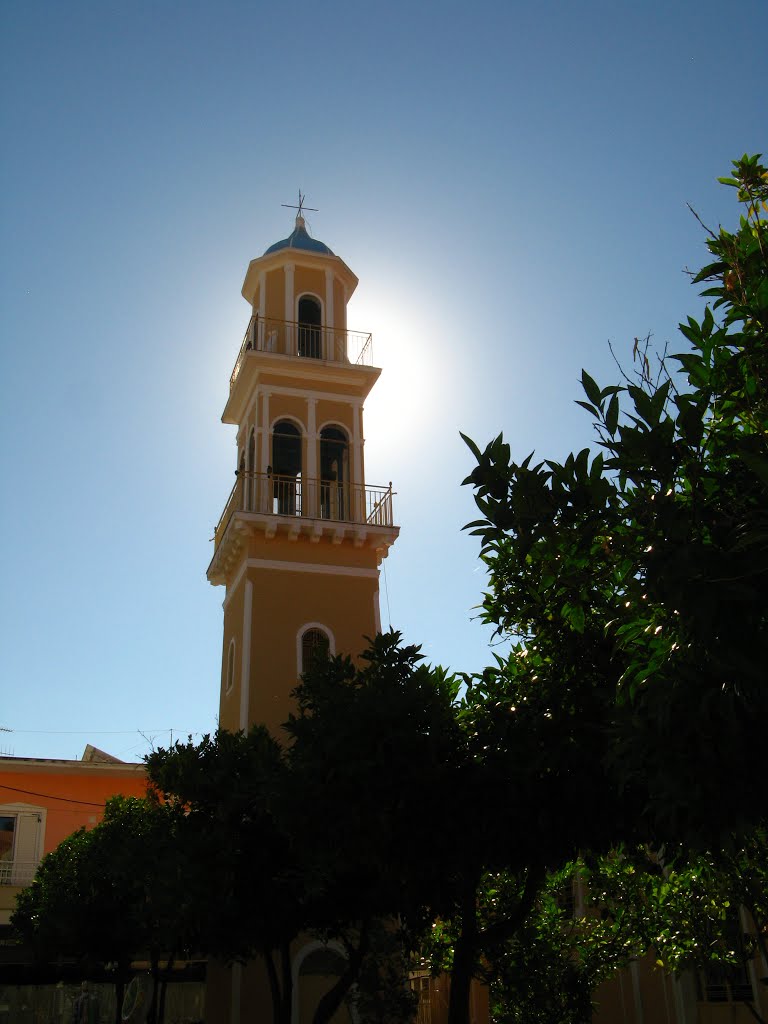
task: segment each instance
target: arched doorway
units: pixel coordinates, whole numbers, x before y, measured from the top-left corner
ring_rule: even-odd
[[[323,945],[314,942],[306,952],[299,954],[300,960],[297,971],[293,1019],[296,1024],[311,1024],[317,1005],[322,997],[343,973],[347,967],[347,961],[342,952],[331,945]],[[345,1001],[339,1008],[332,1019],[335,1024],[354,1024],[356,1017],[349,1003]]]
[[[349,442],[346,434],[340,427],[324,427],[320,434],[320,490],[321,494],[320,509],[320,518],[345,520],[349,518]]]
[[[282,420],[274,424],[272,440],[272,461],[271,466],[273,481],[273,511],[283,515],[301,515],[301,507],[302,437],[299,429],[292,421]]]
[[[305,295],[300,298],[298,304],[298,356],[313,358],[322,358],[322,312],[320,304],[314,297]]]

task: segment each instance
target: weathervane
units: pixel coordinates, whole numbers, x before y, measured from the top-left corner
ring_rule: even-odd
[[[298,206],[291,204],[281,204],[281,206],[298,210],[297,216],[302,216],[304,210],[309,210],[313,212],[318,212],[316,208],[303,207],[306,196],[301,193],[300,188],[298,193],[299,199]]]

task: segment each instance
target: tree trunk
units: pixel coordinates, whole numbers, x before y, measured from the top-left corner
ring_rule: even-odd
[[[280,1024],[291,1024],[292,1018],[293,985],[292,970],[292,964],[290,948],[290,942],[286,941],[281,944],[280,953],[281,957],[282,987],[281,1009]]]
[[[518,905],[509,917],[495,922],[480,933],[477,926],[477,891],[482,875],[477,875],[465,889],[461,904],[461,932],[454,951],[447,1024],[469,1024],[471,986],[480,953],[491,942],[496,943],[512,937],[521,926],[533,906],[545,874],[544,867],[538,866],[527,868],[525,884]]]
[[[474,920],[468,930],[462,919],[462,933],[454,948],[453,964],[450,977],[450,991],[447,1024],[469,1024],[470,1016],[470,994],[477,953],[477,933]]]
[[[265,964],[271,995],[273,1024],[291,1024],[292,1018],[292,966],[290,952],[290,942],[282,942],[278,951],[273,948],[262,948],[262,954]],[[275,962],[274,952],[278,952],[280,973]]]
[[[174,962],[174,956],[172,955],[167,959],[166,967],[161,985],[158,1019],[158,1024],[164,1024],[165,1018],[166,997],[167,993],[168,977]]]
[[[282,996],[278,977],[273,956],[273,951],[270,949],[263,949],[262,954],[265,964],[270,990],[272,1005],[272,1012],[273,1024],[282,1024]]]
[[[121,1024],[122,1014],[122,1005],[125,989],[125,981],[121,971],[114,983],[115,995],[115,1007],[114,1024]]]
[[[152,985],[152,994],[149,1008],[147,1016],[147,1024],[157,1024],[158,985],[159,963],[159,959],[157,954],[152,951],[150,958]]]
[[[465,887],[460,900],[461,930],[454,948],[453,963],[450,978],[450,989],[447,1024],[469,1024],[470,1014],[470,992],[479,946],[479,938],[477,924],[477,889],[480,879],[479,873],[472,873],[470,878],[465,880]]]

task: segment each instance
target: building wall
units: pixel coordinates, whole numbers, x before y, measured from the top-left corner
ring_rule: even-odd
[[[678,978],[674,978],[656,966],[652,957],[648,956],[621,971],[598,987],[594,994],[595,1011],[592,1019],[594,1024],[747,1024],[761,1018],[768,1019],[768,990],[753,976],[760,973],[757,961],[753,965],[758,971],[753,970],[752,1005],[759,1017],[741,1000],[731,998],[715,1001],[708,1000],[703,976],[690,971]]]
[[[146,778],[143,764],[135,764],[0,757],[0,816],[15,818],[14,854],[13,859],[16,870],[5,867],[0,874],[0,924],[8,924],[20,888],[31,881],[34,865],[68,836],[81,827],[91,828],[101,820],[106,800],[113,795],[142,796],[146,793]]]

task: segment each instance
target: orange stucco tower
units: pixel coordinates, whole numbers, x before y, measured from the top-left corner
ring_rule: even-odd
[[[241,293],[253,309],[231,377],[222,422],[237,426],[236,481],[215,532],[215,550],[207,575],[212,585],[225,585],[220,727],[241,730],[258,721],[275,732],[288,716],[290,693],[309,660],[319,649],[356,656],[379,629],[379,566],[399,532],[393,521],[392,486],[370,486],[365,481],[363,404],[381,371],[373,366],[371,335],[347,330],[347,304],[357,284],[357,277],[329,247],[308,234],[300,209],[293,232],[249,264]]]

